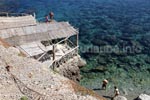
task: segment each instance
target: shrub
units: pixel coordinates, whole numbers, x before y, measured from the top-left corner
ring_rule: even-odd
[[[22,96],[20,100],[27,100],[29,99],[25,96]]]

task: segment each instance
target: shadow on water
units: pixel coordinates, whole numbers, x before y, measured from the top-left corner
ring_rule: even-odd
[[[114,99],[110,96],[103,95],[103,97],[109,100],[113,100]],[[97,91],[103,91],[105,89],[99,88],[95,88],[92,90]]]
[[[92,90],[97,91],[104,90],[100,88],[99,88],[95,88]]]
[[[102,96],[108,99],[113,100],[113,98],[109,96]]]

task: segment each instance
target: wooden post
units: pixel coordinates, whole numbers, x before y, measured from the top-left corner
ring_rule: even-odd
[[[6,14],[7,18],[9,16],[7,12]]]
[[[53,60],[55,60],[55,45],[53,45]]]
[[[67,37],[64,42],[65,42],[65,46],[69,45],[68,44],[67,42],[69,41],[67,41],[68,39]]]
[[[79,38],[79,33],[77,33],[76,40],[76,45],[78,46],[79,44],[79,40],[78,42]],[[77,49],[77,55],[78,53],[78,48]]]
[[[79,45],[78,40],[79,40],[79,36],[77,32],[77,34],[76,45],[78,46]]]
[[[34,11],[33,16],[35,19],[36,17],[36,15]]]

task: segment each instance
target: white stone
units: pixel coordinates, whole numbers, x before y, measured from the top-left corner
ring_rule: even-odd
[[[118,96],[113,99],[115,100],[127,100],[127,98],[123,96]]]
[[[146,94],[142,94],[136,99],[139,100],[150,100],[150,96]]]

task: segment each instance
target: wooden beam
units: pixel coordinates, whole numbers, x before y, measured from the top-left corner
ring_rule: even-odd
[[[55,60],[55,45],[53,45],[53,60]]]
[[[77,48],[79,45],[79,33],[77,33],[77,36],[76,39],[77,37],[76,42]],[[77,49],[77,55],[78,53],[78,48]]]
[[[79,33],[77,33],[76,38],[76,44],[78,47],[79,43],[78,44],[79,37]]]

